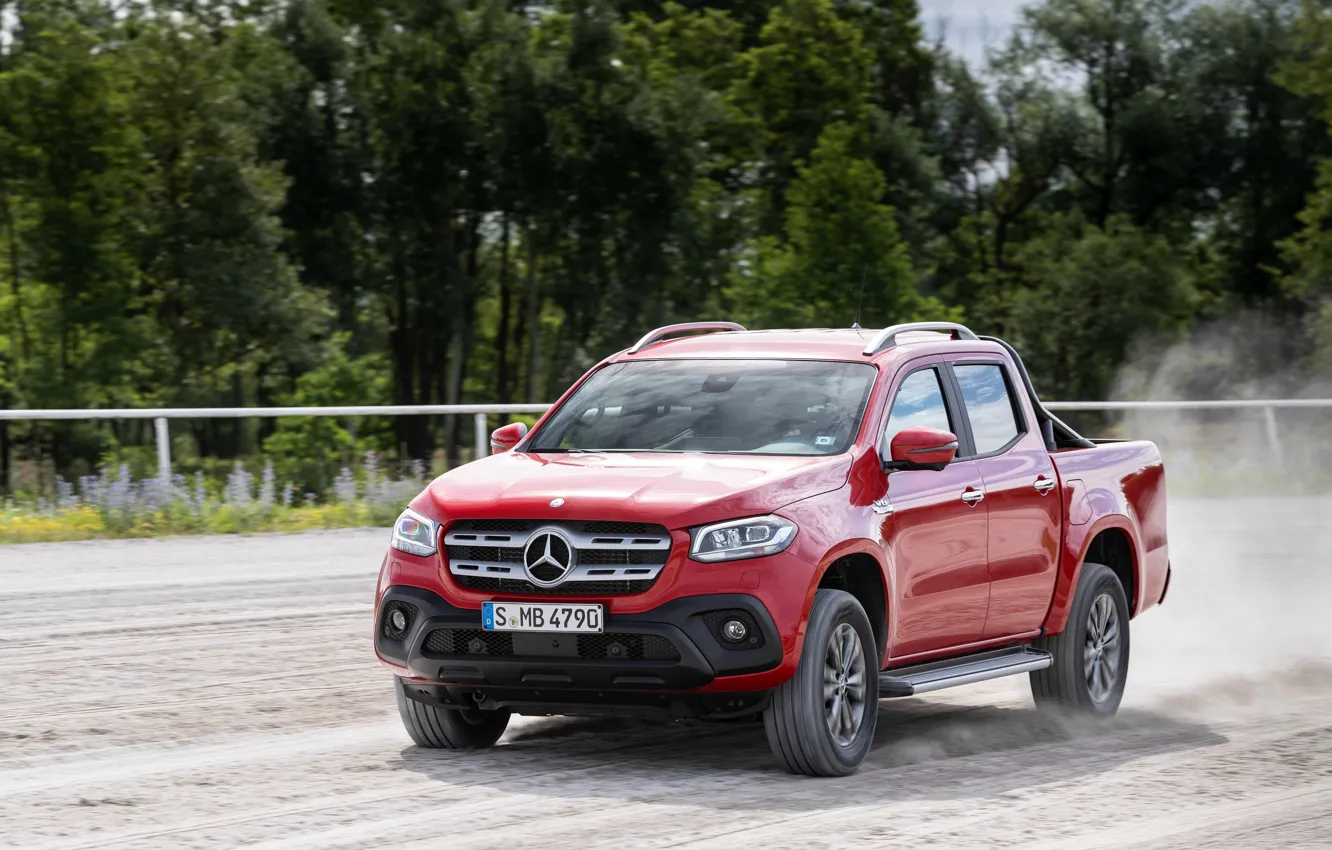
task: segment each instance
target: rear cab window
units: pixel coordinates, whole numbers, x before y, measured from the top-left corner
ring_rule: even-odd
[[[958,362],[949,364],[957,384],[969,429],[972,446],[971,456],[984,456],[1002,453],[1016,443],[1025,432],[1023,418],[1004,365],[997,362]]]

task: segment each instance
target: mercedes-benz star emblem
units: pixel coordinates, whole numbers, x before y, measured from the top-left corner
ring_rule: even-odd
[[[573,567],[574,551],[569,540],[561,532],[550,530],[540,530],[529,539],[524,549],[523,558],[528,577],[534,584],[545,587],[552,586],[562,581]]]

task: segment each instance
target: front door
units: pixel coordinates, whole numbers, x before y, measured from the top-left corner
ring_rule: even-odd
[[[975,463],[955,462],[943,470],[902,470],[889,473],[887,497],[893,516],[883,525],[885,557],[895,573],[895,618],[888,654],[892,660],[979,640],[983,633],[989,598],[989,580],[986,563],[988,512],[980,470]],[[958,434],[956,398],[939,362],[909,368],[893,393],[889,415],[880,446],[881,455],[887,458],[890,439],[905,427],[924,425]]]
[[[964,409],[969,439],[962,440],[974,457],[969,465],[977,467],[984,482],[988,512],[988,552],[990,595],[984,638],[995,638],[1037,630],[1046,617],[1056,577],[1062,518],[1054,465],[1034,420],[1033,410],[1003,360],[972,356],[951,357],[948,362]]]

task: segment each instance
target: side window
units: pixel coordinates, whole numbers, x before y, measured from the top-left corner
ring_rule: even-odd
[[[1001,365],[995,364],[958,364],[953,367],[971,429],[976,453],[982,455],[1000,450],[1016,438],[1021,430]]]
[[[902,381],[893,402],[881,445],[886,447],[897,433],[911,426],[925,426],[947,431],[954,431],[950,423],[947,408],[941,386],[938,370],[932,367],[922,369],[911,374]]]

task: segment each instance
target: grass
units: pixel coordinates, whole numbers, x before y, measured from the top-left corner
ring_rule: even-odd
[[[177,535],[285,532],[376,526],[388,528],[397,512],[389,515],[378,506],[335,504],[312,506],[277,507],[264,511],[248,511],[221,506],[204,517],[178,511],[161,511],[118,521],[91,507],[81,506],[39,512],[15,506],[0,509],[0,544],[81,541],[105,539],[146,538]]]
[[[0,544],[74,541],[200,534],[241,534],[375,526],[387,528],[425,484],[424,467],[413,463],[403,478],[385,475],[375,454],[368,452],[358,473],[344,467],[323,500],[311,493],[300,493],[289,484],[279,487],[270,462],[257,480],[238,464],[224,481],[207,481],[201,472],[192,477],[173,475],[168,481],[151,478],[133,479],[128,466],[104,470],[73,483],[58,479],[53,494],[0,503]]]

